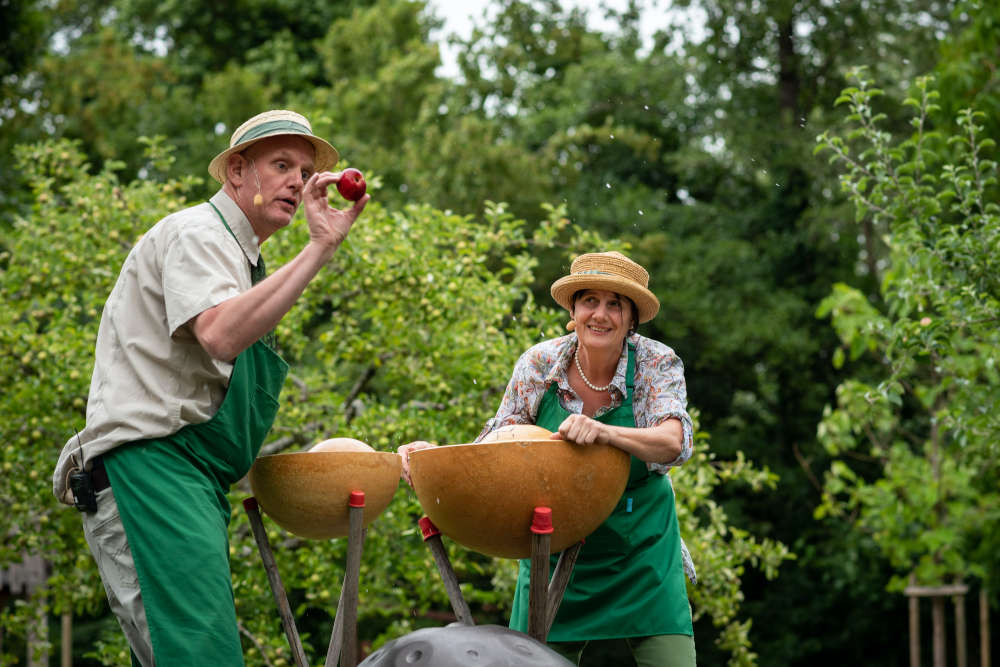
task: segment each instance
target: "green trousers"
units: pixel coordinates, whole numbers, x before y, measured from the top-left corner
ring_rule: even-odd
[[[696,667],[695,645],[693,636],[675,634],[628,638],[551,643],[547,644],[578,667]]]

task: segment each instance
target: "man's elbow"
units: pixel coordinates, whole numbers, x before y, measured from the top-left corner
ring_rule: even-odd
[[[213,309],[209,309],[192,319],[190,323],[191,329],[196,339],[206,353],[212,358],[218,361],[232,362],[241,350],[236,349],[231,337],[226,335]]]
[[[199,337],[199,342],[207,354],[214,359],[218,361],[231,362],[237,357],[240,351],[228,340],[224,337],[218,337],[208,336],[204,338]]]

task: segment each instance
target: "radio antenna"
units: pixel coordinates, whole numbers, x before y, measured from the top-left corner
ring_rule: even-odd
[[[84,456],[84,452],[82,448],[82,443],[80,437],[79,431],[74,428],[75,433],[76,433],[81,460],[80,466],[81,470],[84,469],[85,460]]]

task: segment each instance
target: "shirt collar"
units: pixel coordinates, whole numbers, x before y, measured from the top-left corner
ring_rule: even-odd
[[[257,237],[250,222],[242,210],[236,203],[224,190],[220,189],[210,200],[221,213],[232,231],[248,260],[256,267],[260,256],[260,249]]]
[[[578,343],[577,333],[573,332],[565,336],[558,350],[556,360],[550,369],[544,380],[546,385],[556,382],[561,390],[569,391],[568,374]],[[626,379],[628,359],[627,345],[628,339],[623,342],[622,350],[611,385],[624,396],[626,392]]]

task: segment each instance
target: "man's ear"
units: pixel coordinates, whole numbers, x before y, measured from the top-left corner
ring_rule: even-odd
[[[247,172],[247,162],[243,156],[238,153],[231,154],[227,161],[227,179],[237,186],[241,185]]]

